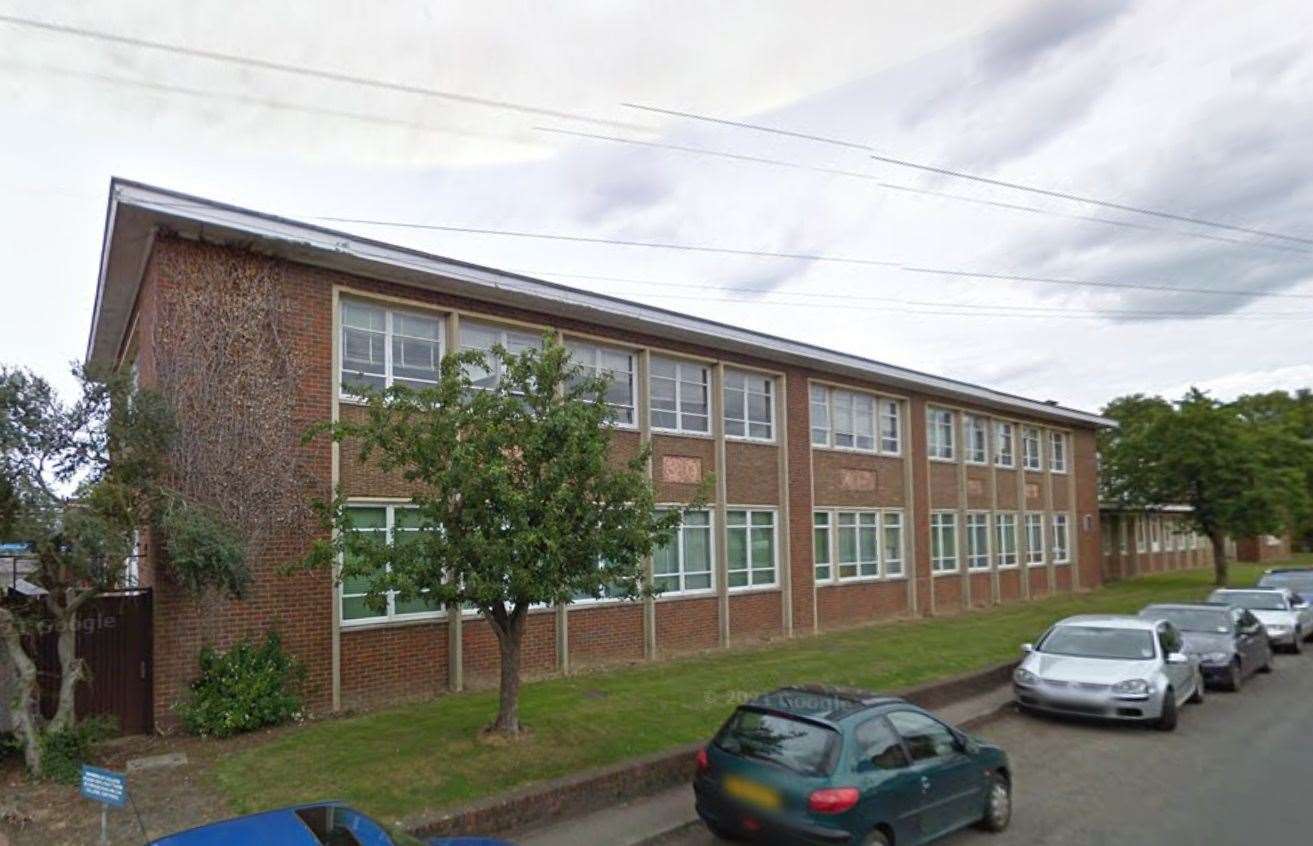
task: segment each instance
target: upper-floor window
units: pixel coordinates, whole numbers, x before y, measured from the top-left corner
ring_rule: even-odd
[[[590,376],[598,376],[609,380],[604,399],[614,412],[616,424],[631,427],[636,423],[634,354],[626,350],[600,345],[595,343],[568,339],[566,345],[570,352],[572,363],[582,368]]]
[[[391,308],[344,298],[341,302],[341,363],[340,384],[343,395],[359,394],[365,389],[382,390],[394,384],[420,388],[437,384],[442,353],[442,319],[437,316]]]
[[[526,350],[541,347],[542,336],[531,331],[511,328],[473,320],[461,320],[459,327],[461,349],[481,351],[485,354],[485,366],[469,366],[466,371],[473,387],[482,389],[496,386],[504,374],[504,366],[491,355],[492,348],[499,345],[509,354],[518,355]]]
[[[901,415],[898,401],[865,393],[813,384],[810,389],[811,423],[811,438],[813,445],[869,452],[881,451],[887,454],[897,454],[901,449]]]
[[[1042,458],[1040,432],[1038,428],[1026,426],[1022,428],[1022,439],[1024,467],[1028,470],[1042,470]]]
[[[726,512],[727,577],[729,589],[776,585],[775,511],[762,509],[748,510],[731,509]]]
[[[931,458],[949,460],[953,459],[955,455],[955,439],[954,414],[951,410],[933,407],[928,407],[927,412],[927,429],[928,453]]]
[[[958,570],[957,512],[943,511],[931,513],[930,518],[931,566],[933,572],[952,572]]]
[[[963,416],[963,424],[965,436],[965,457],[968,462],[980,464],[988,463],[988,427],[986,419],[978,415],[969,414]]]
[[[709,591],[713,586],[713,568],[712,537],[710,511],[693,510],[683,513],[681,525],[671,530],[666,542],[653,551],[653,586],[665,595]]]
[[[1067,469],[1067,440],[1065,432],[1050,432],[1050,467],[1053,472],[1060,473],[1065,473]]]
[[[402,601],[394,590],[387,592],[381,609],[375,609],[367,600],[370,583],[369,578],[353,577],[343,579],[340,587],[341,619],[345,625],[410,619],[441,614],[443,610],[439,605],[429,603],[425,597],[426,591],[421,591],[420,596]],[[402,505],[361,505],[347,507],[353,532],[372,534],[390,544],[400,544],[420,529],[418,512],[414,507]]]
[[[651,356],[649,368],[651,425],[654,429],[678,432],[709,433],[709,368],[702,364],[656,356]]]
[[[994,421],[995,443],[995,450],[994,457],[996,465],[1002,467],[1013,467],[1015,463],[1015,436],[1013,424],[1008,422],[1000,421]]]
[[[724,373],[723,403],[725,432],[727,436],[769,441],[773,439],[774,405],[774,381],[770,376],[756,373],[731,369],[726,369]]]

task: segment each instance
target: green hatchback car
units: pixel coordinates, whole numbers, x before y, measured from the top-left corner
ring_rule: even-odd
[[[899,698],[843,688],[805,686],[784,688],[757,697],[738,708],[698,756],[694,786],[698,814],[713,834],[729,840],[811,844],[895,844],[903,846],[926,843],[971,824],[997,832],[1007,827],[1011,814],[1011,773],[1006,753],[939,720],[935,716]]]

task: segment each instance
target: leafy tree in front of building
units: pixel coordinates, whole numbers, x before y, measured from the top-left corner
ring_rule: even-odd
[[[48,382],[24,370],[0,367],[0,508],[0,523],[13,538],[29,543],[34,570],[22,577],[35,588],[20,598],[0,597],[0,647],[15,679],[10,718],[30,773],[42,777],[48,750],[84,750],[89,734],[78,726],[74,694],[87,679],[86,666],[75,650],[78,614],[95,595],[124,586],[133,567],[140,530],[161,527],[162,550],[172,576],[197,590],[215,588],[238,593],[246,582],[245,546],[234,541],[235,531],[170,486],[169,449],[174,430],[172,410],[159,394],[136,390],[127,374],[93,374],[76,370],[79,393],[70,403],[62,400]],[[46,721],[41,710],[37,660],[32,651],[43,633],[55,632],[61,676],[53,716]]]
[[[1244,419],[1259,425],[1269,425],[1285,431],[1288,435],[1307,445],[1313,446],[1313,390],[1305,388],[1292,392],[1278,391],[1240,396],[1234,404]],[[1313,549],[1313,511],[1290,527],[1298,543],[1306,549]],[[1305,468],[1306,489],[1313,501],[1313,462],[1309,462]]]
[[[1311,503],[1308,481],[1313,462],[1313,445],[1294,434],[1288,427],[1248,412],[1243,404],[1219,402],[1194,388],[1177,402],[1137,394],[1113,400],[1102,412],[1120,425],[1100,434],[1101,496],[1106,500],[1133,507],[1172,503],[1192,506],[1191,518],[1196,528],[1210,539],[1214,554],[1216,584],[1227,584],[1226,538],[1282,532],[1308,519]]]
[[[327,525],[337,531],[317,544],[307,560],[311,566],[340,567],[339,579],[367,585],[367,601],[376,611],[386,607],[390,593],[397,603],[425,602],[429,608],[475,609],[494,631],[500,650],[500,702],[491,731],[510,736],[520,732],[518,705],[524,635],[530,608],[566,604],[581,597],[637,598],[653,594],[644,572],[644,558],[670,535],[681,519],[680,509],[657,511],[646,445],[625,462],[611,456],[613,411],[605,402],[607,379],[572,366],[567,348],[547,334],[541,348],[511,354],[498,345],[488,354],[470,350],[444,357],[437,386],[416,391],[400,386],[369,393],[363,421],[325,425],[335,440],[358,443],[362,461],[376,460],[382,471],[402,477],[415,491],[408,532],[395,532],[392,544],[383,533],[353,530],[352,511],[342,494],[323,508]]]

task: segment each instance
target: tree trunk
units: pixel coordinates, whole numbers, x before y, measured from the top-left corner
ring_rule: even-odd
[[[520,731],[518,711],[518,700],[520,685],[521,647],[526,612],[524,607],[517,605],[508,617],[502,609],[500,614],[490,615],[489,621],[498,637],[500,656],[499,712],[489,731],[508,736],[517,736]]]
[[[1226,557],[1225,535],[1215,532],[1209,535],[1214,555],[1214,579],[1216,587],[1226,587],[1228,583],[1228,563]]]
[[[54,598],[54,592],[47,594],[46,605],[55,617],[58,636],[57,649],[61,670],[60,690],[56,712],[46,728],[50,733],[70,730],[76,723],[75,698],[78,684],[85,678],[85,662],[76,656],[76,642],[78,610],[92,595],[94,591],[68,588],[65,593],[65,604],[61,607]]]
[[[3,641],[10,664],[15,673],[15,689],[10,701],[11,720],[17,737],[23,746],[25,763],[30,773],[38,777],[42,775],[41,734],[39,708],[39,694],[36,665],[23,649],[21,634],[12,612],[0,608],[0,637]]]

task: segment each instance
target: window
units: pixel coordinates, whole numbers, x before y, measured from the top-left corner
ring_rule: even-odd
[[[829,512],[817,511],[814,515],[814,531],[813,529],[815,579],[818,583],[830,581],[832,577],[831,554],[831,516]]]
[[[1034,427],[1022,427],[1022,436],[1024,467],[1028,470],[1042,470],[1042,461],[1040,435],[1039,430]]]
[[[927,431],[929,456],[933,459],[952,460],[955,454],[954,431],[954,414],[950,410],[931,407],[927,409]]]
[[[607,403],[614,411],[616,424],[623,426],[634,426],[636,419],[634,376],[634,355],[628,351],[582,341],[570,340],[565,343],[570,352],[573,363],[583,369],[587,376],[606,378],[609,383],[604,395]]]
[[[480,351],[485,354],[486,366],[467,366],[467,372],[473,387],[481,389],[491,388],[497,385],[503,373],[503,367],[500,361],[495,361],[491,353],[493,347],[499,345],[511,355],[517,355],[525,350],[540,347],[542,342],[542,337],[530,331],[517,330],[472,320],[462,320],[459,325],[461,349]]]
[[[878,531],[879,520],[877,512],[837,511],[838,579],[871,578],[879,575]]]
[[[995,435],[995,465],[1003,467],[1014,467],[1015,461],[1014,444],[1015,440],[1013,424],[1001,421],[994,421]]]
[[[1065,473],[1067,469],[1067,443],[1066,434],[1061,432],[1050,432],[1050,469],[1056,473]]]
[[[1136,553],[1145,553],[1147,548],[1146,535],[1146,518],[1142,516],[1138,516],[1134,518],[1136,538]]]
[[[878,769],[889,770],[902,768],[909,764],[901,739],[892,730],[884,718],[876,717],[861,724],[854,732],[854,739],[857,761],[870,763]]]
[[[776,583],[775,535],[775,512],[768,510],[730,510],[726,512],[727,576],[729,588],[771,586]]]
[[[856,394],[844,391],[833,391],[832,396],[832,440],[834,446],[865,451],[875,451],[874,416],[874,399],[868,395]]]
[[[931,545],[931,563],[933,572],[953,572],[957,570],[957,514],[953,512],[933,512],[931,516],[930,523]]]
[[[1069,517],[1065,514],[1056,514],[1052,516],[1053,526],[1053,556],[1055,565],[1069,563],[1070,556]]]
[[[1159,517],[1151,517],[1149,520],[1150,546],[1152,552],[1157,552],[1161,551],[1161,522]]]
[[[682,524],[672,530],[666,543],[656,549],[653,556],[653,586],[667,595],[712,590],[712,538],[710,512],[703,510],[684,512]]]
[[[963,419],[966,460],[971,463],[984,464],[988,462],[988,430],[986,420],[978,415],[964,415]]]
[[[769,376],[753,373],[727,369],[724,375],[724,423],[726,436],[768,441],[773,439],[773,379]]]
[[[999,513],[995,515],[997,565],[1000,569],[1014,567],[1018,564],[1017,547],[1017,532],[1016,513]]]
[[[811,441],[813,445],[828,446],[830,441],[829,390],[826,386],[812,385],[809,392],[811,411]]]
[[[385,608],[378,612],[367,604],[370,582],[368,577],[343,578],[340,589],[341,601],[341,619],[344,625],[411,619],[441,614],[443,609],[439,606],[432,605],[422,596],[404,601],[399,599],[395,591],[387,591]],[[352,531],[377,535],[390,544],[404,543],[406,536],[419,530],[418,511],[412,507],[388,505],[366,506],[349,506]]]
[[[981,570],[990,568],[990,520],[988,512],[969,512],[966,516],[966,523],[965,527],[967,546],[966,554],[968,569]]]
[[[1035,566],[1042,565],[1045,561],[1044,523],[1042,514],[1034,513],[1027,513],[1024,518],[1026,537],[1026,560],[1028,565]]]
[[[343,396],[352,396],[355,390],[367,389],[382,390],[395,384],[418,389],[437,384],[442,354],[442,318],[345,299],[341,303],[341,369],[339,382]]]
[[[881,441],[880,448],[883,453],[896,454],[901,451],[901,424],[900,405],[897,400],[889,399],[880,399],[879,403],[880,409],[880,433]]]
[[[884,511],[881,516],[881,520],[883,532],[882,553],[883,572],[886,577],[894,577],[903,575],[903,517],[901,511]]]
[[[709,391],[708,387],[709,369],[700,364],[654,356],[650,360],[650,378],[651,424],[654,429],[680,432],[707,433],[709,429]]]
[[[877,428],[879,451],[896,455],[901,449],[901,413],[898,401],[862,393],[813,384],[810,389],[811,419],[811,438],[814,445],[869,452],[877,452]]]
[[[910,711],[893,711],[886,716],[904,742],[913,762],[937,759],[955,754],[957,750],[956,740],[952,732],[941,723],[922,713]]]

